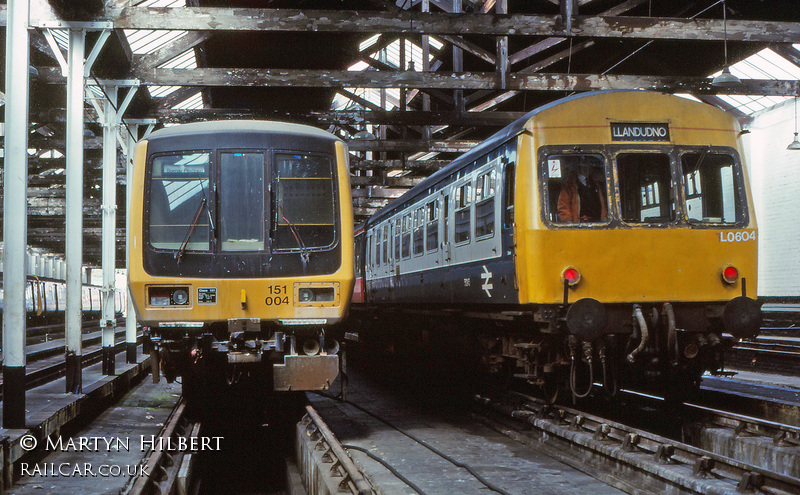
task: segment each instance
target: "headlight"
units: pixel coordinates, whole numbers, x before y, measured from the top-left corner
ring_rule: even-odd
[[[148,287],[148,297],[150,306],[159,307],[182,306],[189,306],[189,287]]]
[[[301,302],[310,302],[314,300],[314,292],[309,288],[302,288],[298,290],[298,300]]]
[[[188,292],[184,289],[178,289],[173,292],[172,297],[174,304],[180,305],[184,305],[188,303]]]
[[[326,283],[313,282],[315,283],[295,283],[295,303],[304,306],[334,306],[339,304],[338,286],[338,282]]]

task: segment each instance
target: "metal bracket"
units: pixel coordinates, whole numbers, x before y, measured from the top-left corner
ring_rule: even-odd
[[[68,77],[69,71],[68,64],[60,46],[53,35],[52,30],[57,29],[68,30],[100,30],[101,32],[92,49],[85,61],[84,72],[84,77],[89,78],[92,66],[106,42],[110,36],[113,28],[113,23],[109,22],[88,22],[45,21],[38,26],[43,28],[43,33],[55,56],[61,68],[63,77]]]
[[[114,23],[111,21],[91,21],[85,22],[53,19],[51,20],[42,20],[33,27],[44,29],[73,29],[92,30],[96,31],[101,30],[110,30],[114,29]]]

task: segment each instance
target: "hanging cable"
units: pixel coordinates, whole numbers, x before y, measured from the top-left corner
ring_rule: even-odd
[[[618,66],[623,63],[642,50],[654,42],[654,40],[650,40],[640,47],[629,54],[609,68],[601,73],[601,75],[605,75]],[[712,4],[699,12],[689,17],[689,19],[694,19],[697,17],[720,3],[724,3],[724,0],[718,0]],[[727,63],[727,46],[726,48],[726,65]]]

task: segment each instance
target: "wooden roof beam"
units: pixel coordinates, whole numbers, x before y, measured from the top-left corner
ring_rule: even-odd
[[[349,141],[349,145],[350,151],[401,152],[455,152],[462,153],[468,151],[480,143],[480,141],[468,140],[435,141],[413,140],[408,140],[372,140],[368,141],[354,140]]]
[[[775,96],[793,96],[800,93],[800,80],[771,80],[745,79],[740,86],[729,88],[712,88],[710,78],[675,76],[648,76],[608,74],[604,75],[581,74],[543,73],[532,74],[512,73],[507,76],[505,88],[501,87],[496,72],[465,72],[459,73],[419,72],[421,82],[414,83],[413,87],[441,89],[490,89],[560,91],[582,91],[612,89],[646,89],[668,92],[693,92],[717,94],[751,94]],[[192,69],[154,69],[138,71],[135,75],[143,84],[171,86],[288,87],[362,87],[381,88],[412,87],[408,82],[398,81],[396,72],[372,71],[257,69],[227,68],[196,68]],[[45,71],[48,81],[57,82],[64,81],[59,70]]]
[[[566,32],[561,16],[510,13],[503,15],[472,13],[424,13],[372,11],[224,8],[201,7],[157,8],[129,7],[124,9],[107,11],[106,19],[114,22],[116,28],[203,31],[263,31],[393,33],[412,34],[472,34],[506,36],[575,36],[605,38],[627,38],[719,41],[724,39],[727,27],[727,41],[738,41],[771,43],[800,42],[800,24],[792,22],[728,19],[726,26],[721,19],[699,19],[621,16],[577,16],[572,20],[570,33]],[[51,19],[34,19],[34,26]]]
[[[390,170],[394,169],[401,170],[407,170],[425,172],[429,172],[437,170],[450,163],[452,161],[446,160],[362,160],[354,156],[351,156],[350,164],[351,170]]]
[[[564,37],[549,37],[544,40],[538,42],[509,56],[509,64],[512,65],[518,63],[560,43],[568,39]],[[609,16],[617,16],[636,7],[648,0],[628,0],[603,12],[602,15]],[[556,4],[560,0],[554,0]]]

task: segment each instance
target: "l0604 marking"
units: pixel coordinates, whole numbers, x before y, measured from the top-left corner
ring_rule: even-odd
[[[739,242],[756,241],[756,231],[740,231],[738,232],[729,232],[725,233],[721,232],[719,234],[719,241],[724,243],[725,242],[730,243]]]

